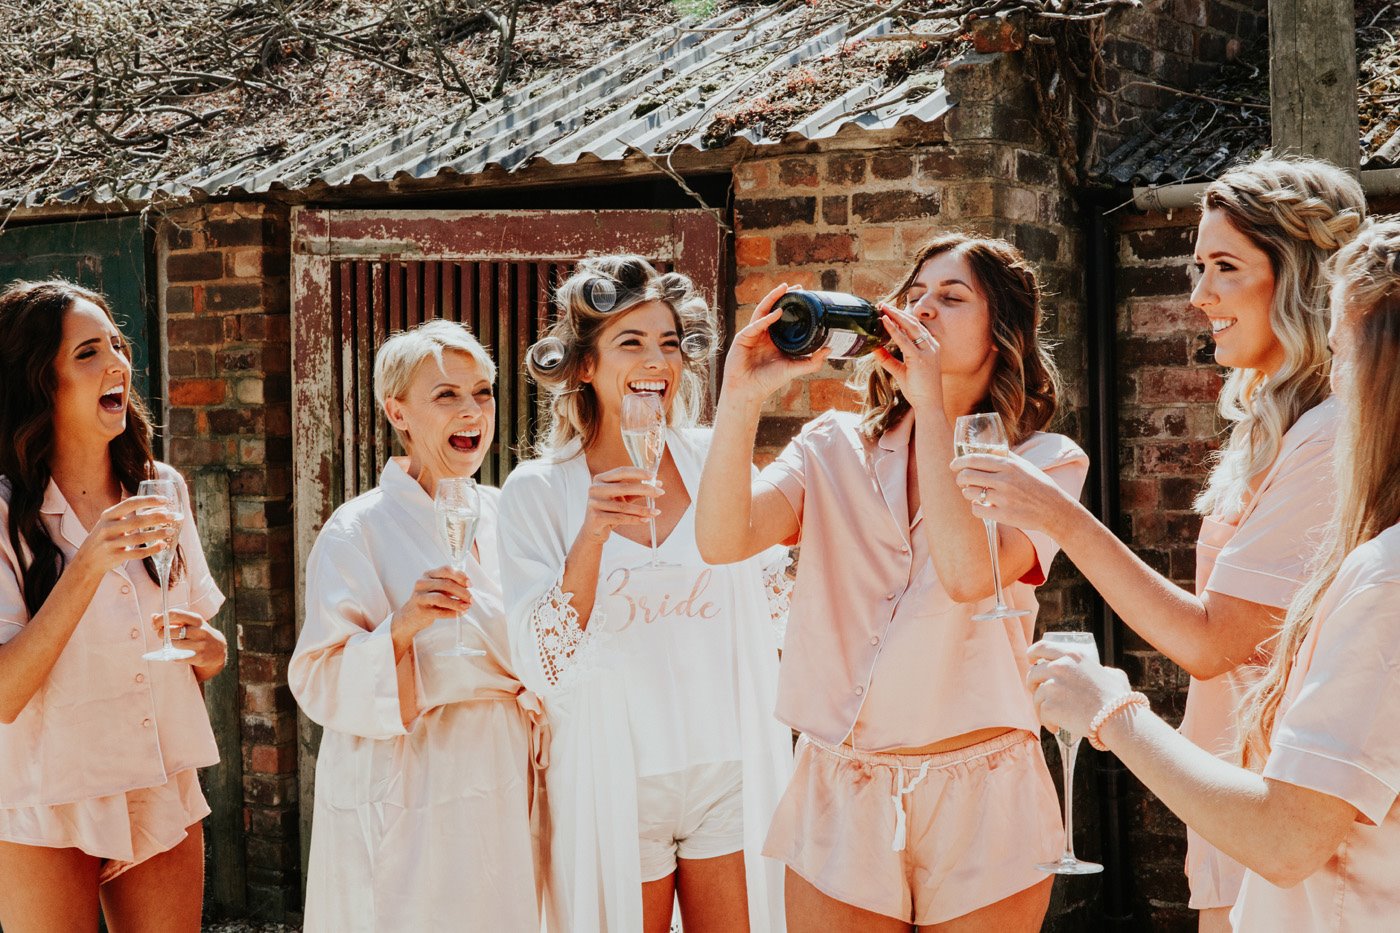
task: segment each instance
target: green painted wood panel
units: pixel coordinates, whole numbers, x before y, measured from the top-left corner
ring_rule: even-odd
[[[135,387],[149,403],[153,401],[151,394],[154,344],[149,333],[146,252],[142,218],[135,216],[116,218],[12,227],[0,229],[0,286],[18,279],[65,278],[105,294],[121,328],[132,344]]]

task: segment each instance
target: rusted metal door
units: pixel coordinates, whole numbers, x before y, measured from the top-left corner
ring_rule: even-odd
[[[297,626],[300,631],[304,603],[301,573],[318,531],[338,504],[373,487],[393,444],[392,430],[376,409],[371,378],[374,354],[387,336],[425,320],[441,317],[466,322],[491,352],[498,365],[496,442],[482,469],[481,481],[498,486],[532,437],[537,399],[526,377],[522,354],[548,324],[553,289],[579,259],[590,254],[625,252],[644,255],[660,267],[686,273],[723,313],[726,301],[723,228],[707,211],[347,211],[296,209],[292,215],[294,516],[297,575]],[[303,718],[299,732],[299,773],[303,863],[309,845],[315,756],[321,731]]]

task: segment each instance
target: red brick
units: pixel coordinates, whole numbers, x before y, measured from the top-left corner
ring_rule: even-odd
[[[908,154],[897,152],[877,152],[871,157],[870,164],[871,175],[876,179],[889,180],[906,180],[913,174],[914,166],[912,157]]]
[[[825,163],[825,175],[828,182],[843,185],[856,185],[865,181],[867,164],[864,156],[843,154],[830,156]]]
[[[168,314],[183,314],[192,312],[194,308],[194,289],[190,286],[171,286],[166,289],[165,302],[165,309]]]
[[[166,371],[168,376],[192,376],[198,373],[196,353],[192,350],[176,349],[170,349],[167,354]]]
[[[777,242],[777,261],[780,266],[835,262],[852,262],[855,258],[853,236],[848,233],[834,234],[790,234],[782,236]]]
[[[862,192],[852,195],[852,210],[854,217],[866,222],[880,223],[934,216],[939,213],[940,201],[938,192],[921,192],[909,190],[896,190],[880,192]]]
[[[171,379],[169,383],[168,400],[172,405],[194,406],[219,404],[225,400],[227,393],[227,385],[223,381],[214,379]]]
[[[822,196],[821,202],[822,220],[827,226],[845,226],[849,219],[849,199],[846,195],[832,196]]]
[[[221,343],[223,338],[223,326],[222,319],[218,317],[195,317],[168,320],[166,336],[170,346],[206,346]]]
[[[736,264],[740,266],[765,266],[772,263],[772,242],[770,238],[762,236],[744,235],[736,236],[735,245]]]
[[[736,208],[739,229],[769,229],[798,224],[811,224],[815,218],[817,201],[816,197],[789,197],[785,198],[757,198],[738,201]]]
[[[819,186],[818,168],[816,162],[808,159],[783,159],[779,164],[779,178],[782,185],[790,187],[809,187],[814,188]]]
[[[166,277],[169,282],[185,282],[217,280],[223,276],[223,255],[215,250],[195,253],[173,253],[168,256],[166,262]]]
[[[294,745],[277,746],[255,745],[250,748],[248,765],[251,771],[266,774],[295,774],[297,763],[296,749]]]
[[[262,683],[272,683],[285,682],[289,658],[281,656],[256,654],[251,652],[242,652],[239,656],[238,674],[241,681],[247,683],[257,682]]]
[[[1139,400],[1145,404],[1181,402],[1210,402],[1218,397],[1223,381],[1220,371],[1213,369],[1164,368],[1142,370],[1137,376]]]
[[[1129,301],[1129,326],[1133,332],[1144,335],[1197,334],[1206,332],[1207,324],[1204,314],[1192,306],[1184,298],[1179,300]]]
[[[819,378],[808,381],[808,389],[811,412],[816,413],[834,409],[846,411],[859,411],[859,399],[856,393],[845,385],[845,380],[837,378]]]
[[[743,274],[735,290],[736,299],[740,305],[754,305],[779,284],[786,283],[790,285],[812,288],[817,284],[817,274],[809,270],[785,270],[780,273],[776,272],[747,273]]]
[[[263,307],[263,291],[262,284],[224,284],[207,286],[204,298],[207,307],[213,310],[257,310]]]
[[[211,246],[229,247],[240,246],[258,246],[264,242],[264,222],[262,218],[234,218],[227,220],[212,220],[206,227],[208,241]]]

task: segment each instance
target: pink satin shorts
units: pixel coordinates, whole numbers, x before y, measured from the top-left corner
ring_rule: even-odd
[[[830,746],[804,735],[798,741],[794,774],[777,810],[762,854],[777,859],[829,897],[869,911],[919,925],[946,922],[992,904],[1044,881],[1048,876],[1033,866],[1059,857],[1064,841],[1058,798],[1037,737],[1019,730],[957,751],[928,755],[897,755],[861,752],[846,746]]]

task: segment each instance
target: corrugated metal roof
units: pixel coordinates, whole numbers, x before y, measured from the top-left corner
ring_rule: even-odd
[[[1236,161],[1253,157],[1270,146],[1268,95],[1267,49],[1259,48],[1241,61],[1224,66],[1214,79],[1198,90],[1202,97],[1184,97],[1145,129],[1114,151],[1095,169],[1096,176],[1123,184],[1152,185],[1211,180]],[[1385,81],[1394,81],[1400,69],[1400,52],[1393,34],[1377,23],[1379,16],[1357,30],[1357,45],[1360,68],[1361,168],[1367,170],[1400,166],[1400,112],[1395,105],[1395,94],[1386,95],[1376,92]],[[1220,101],[1244,101],[1257,106],[1226,103]]]
[[[296,153],[269,165],[255,156],[232,164],[208,166],[175,179],[129,192],[125,200],[146,201],[153,196],[224,195],[409,178],[426,179],[448,172],[474,174],[496,166],[509,172],[540,162],[564,166],[584,159],[619,160],[633,151],[655,156],[681,147],[708,148],[704,134],[715,116],[739,101],[762,93],[781,74],[839,51],[846,44],[907,29],[884,20],[849,36],[845,24],[835,25],[791,48],[790,36],[805,12],[802,5],[776,16],[772,9],[738,8],[698,26],[675,24],[576,75],[547,77],[472,111],[466,106],[426,119],[409,129],[362,128],[326,138],[295,140]],[[740,130],[723,144],[742,138],[755,145],[793,138],[822,139],[849,127],[871,130],[890,128],[903,120],[936,121],[952,107],[937,72],[915,72],[893,87],[874,77],[848,89],[834,88],[831,100],[783,133],[769,133],[762,125]],[[25,204],[115,200],[115,192],[33,192]]]

